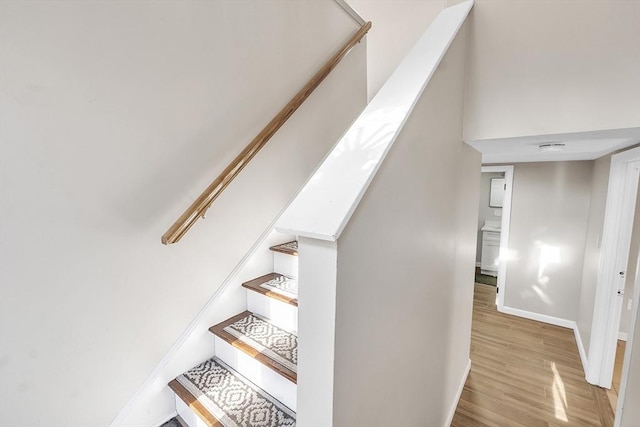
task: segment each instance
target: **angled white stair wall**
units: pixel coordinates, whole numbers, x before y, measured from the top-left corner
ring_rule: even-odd
[[[424,425],[448,425],[469,369],[469,354],[476,218],[479,193],[480,155],[462,142],[466,28],[463,24],[473,4],[468,1],[444,10],[348,131],[275,225],[279,231],[299,235],[299,306],[298,425]]]

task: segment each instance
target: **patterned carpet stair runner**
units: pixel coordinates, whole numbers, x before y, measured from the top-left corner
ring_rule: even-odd
[[[298,344],[296,332],[287,330],[272,324],[269,320],[249,311],[246,311],[210,328],[211,332],[241,350],[291,381],[295,383],[297,379],[297,366]]]
[[[292,305],[297,306],[297,301],[298,287],[297,280],[277,273],[270,273],[265,275],[244,283],[242,285],[244,288],[287,303]]]
[[[293,241],[289,242],[274,246],[270,247],[271,252],[272,251],[284,253],[290,255],[297,256],[298,254],[298,242],[296,241]]]
[[[259,286],[266,289],[291,298],[297,298],[298,294],[298,284],[296,279],[281,275],[277,275],[276,277],[261,284]]]
[[[239,374],[217,358],[213,357],[181,375],[170,383],[171,388],[185,400],[185,391],[190,395],[186,400],[195,401],[195,405],[189,406],[203,406],[216,420],[208,420],[209,425],[216,426],[221,425],[225,427],[293,427],[296,423],[296,416],[293,411]],[[193,399],[188,398],[193,395]]]
[[[295,406],[295,389],[297,381],[297,361],[298,349],[297,332],[274,324],[268,319],[250,311],[245,311],[209,328],[210,332],[216,335],[216,356],[191,369],[170,382],[169,386],[184,403],[209,427],[295,427],[297,414],[268,391]],[[275,302],[278,309],[280,324],[295,328],[297,309],[298,284],[296,279],[297,263],[289,257],[298,255],[297,240],[271,247],[280,263],[275,268],[294,277],[276,273],[270,273],[241,284],[248,292],[246,297],[252,301],[250,306],[259,313],[269,312]],[[195,423],[192,412],[184,412],[186,422]],[[244,373],[269,391],[264,390],[241,374]],[[166,427],[173,427],[180,420],[170,420]],[[227,365],[225,360],[233,365],[239,372]],[[246,359],[247,355],[254,360]]]

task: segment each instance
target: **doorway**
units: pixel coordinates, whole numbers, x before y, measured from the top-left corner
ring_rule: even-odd
[[[625,294],[625,286],[628,297],[636,277],[628,268],[631,248],[634,219],[637,215],[636,204],[640,166],[640,147],[612,156],[601,246],[601,256],[596,289],[591,341],[589,347],[589,361],[587,381],[605,388],[611,388],[618,340],[620,323],[623,306],[628,304]],[[636,289],[632,296],[631,305],[637,307],[640,292]],[[620,391],[622,395],[624,387],[621,383]]]
[[[476,281],[496,286],[496,303],[499,311],[504,304],[504,298],[506,282],[506,263],[508,256],[508,248],[510,221],[513,178],[513,166],[482,166],[481,171],[481,186],[480,205],[478,223],[478,244],[476,250]]]

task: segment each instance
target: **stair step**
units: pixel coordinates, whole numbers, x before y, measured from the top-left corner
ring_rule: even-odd
[[[277,273],[270,273],[242,284],[243,287],[281,301],[298,307],[297,294],[297,280]]]
[[[293,427],[296,423],[296,414],[279,401],[249,381],[217,358],[214,357],[191,369],[170,382],[169,386],[209,427],[228,427],[232,426],[247,427]]]
[[[285,243],[278,245],[277,245],[270,247],[270,250],[290,255],[297,256],[298,254],[298,242],[296,241],[292,241],[290,242]]]
[[[185,421],[179,416],[181,415],[176,415],[175,417],[169,420],[160,426],[161,427],[189,427]]]
[[[246,311],[208,329],[214,334],[291,381],[297,383],[297,337],[294,332],[285,330],[273,324],[269,320],[249,311]]]

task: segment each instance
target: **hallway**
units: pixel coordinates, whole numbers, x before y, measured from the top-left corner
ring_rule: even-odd
[[[568,329],[500,313],[495,309],[495,287],[475,283],[471,347],[472,366],[451,426],[468,426],[612,426],[614,416],[604,389],[589,385],[585,379],[573,332]]]

